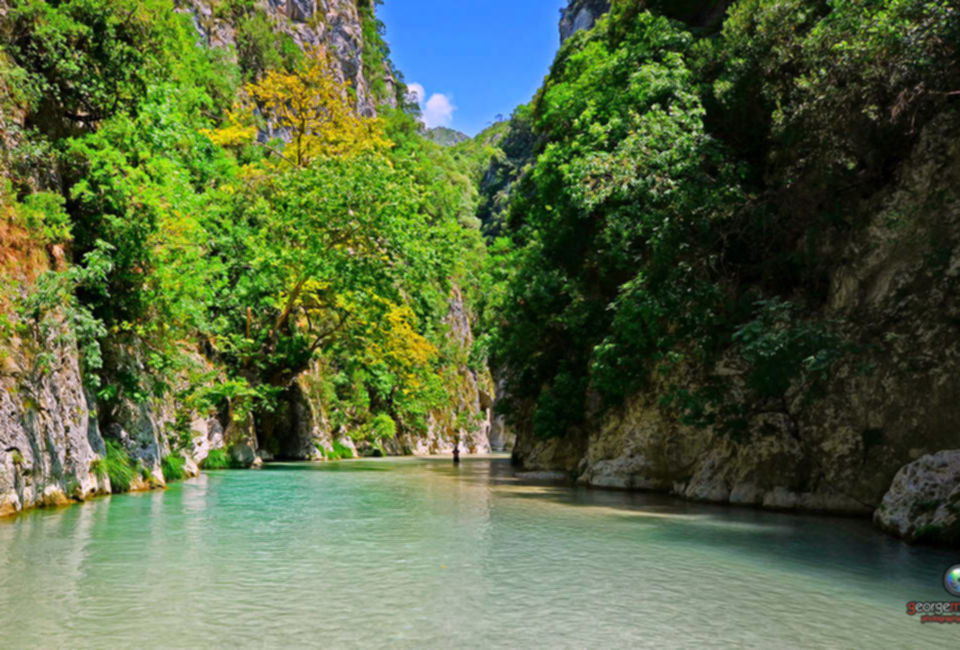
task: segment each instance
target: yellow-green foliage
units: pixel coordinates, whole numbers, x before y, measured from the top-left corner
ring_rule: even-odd
[[[252,143],[258,129],[289,134],[289,143],[280,142],[270,148],[281,160],[298,167],[305,166],[318,157],[351,155],[387,146],[380,120],[359,116],[354,101],[347,91],[347,85],[337,80],[324,50],[315,48],[308,51],[304,63],[292,71],[270,70],[261,79],[245,86],[246,99],[236,105],[230,113],[227,126],[209,134],[215,143],[230,146]]]

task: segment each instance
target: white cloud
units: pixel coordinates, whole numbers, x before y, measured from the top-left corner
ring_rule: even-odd
[[[425,124],[429,128],[433,128],[437,126],[449,126],[452,122],[453,114],[456,108],[447,96],[439,93],[434,93],[426,102],[423,107],[422,118]]]
[[[407,85],[409,97],[419,105],[421,110],[421,120],[427,128],[433,128],[439,126],[448,126],[452,123],[453,115],[456,109],[450,97],[441,93],[434,93],[427,98],[427,94],[423,86],[417,83],[412,83]]]
[[[418,83],[412,83],[407,85],[408,93],[408,99],[415,101],[418,105],[422,105],[426,95],[424,87]]]

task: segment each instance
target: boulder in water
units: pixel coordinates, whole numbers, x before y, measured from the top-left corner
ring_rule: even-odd
[[[874,515],[874,521],[881,528],[910,542],[923,542],[956,547],[960,547],[960,450],[946,450],[926,455],[902,467],[898,472]]]

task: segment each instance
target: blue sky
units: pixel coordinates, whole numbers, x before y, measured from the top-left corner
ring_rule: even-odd
[[[559,44],[558,26],[560,9],[567,5],[567,0],[386,0],[378,9],[379,18],[386,24],[386,37],[391,47],[393,60],[409,85],[418,84],[423,90],[424,117],[430,126],[448,126],[473,135],[487,126],[497,114],[509,115],[516,106],[530,100],[548,71]]]

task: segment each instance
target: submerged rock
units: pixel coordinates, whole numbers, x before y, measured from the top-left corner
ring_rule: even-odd
[[[948,450],[926,455],[904,466],[896,475],[891,486],[874,515],[874,521],[881,528],[910,542],[926,542],[960,547],[960,450]]]
[[[515,472],[514,476],[519,479],[530,481],[567,481],[570,477],[566,472],[556,471],[528,471],[526,472]]]

